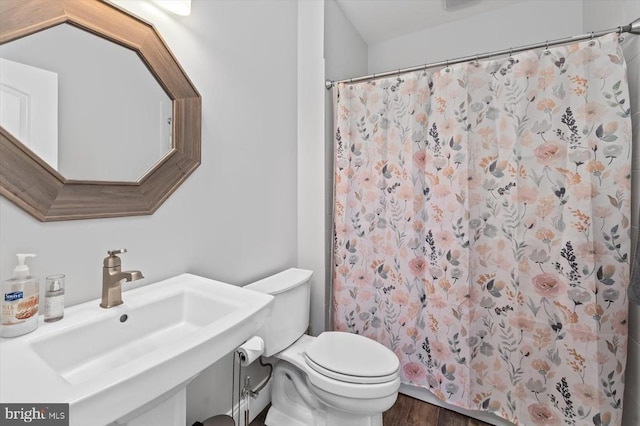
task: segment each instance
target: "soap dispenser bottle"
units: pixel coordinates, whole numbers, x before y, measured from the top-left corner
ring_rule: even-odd
[[[37,278],[30,275],[28,266],[25,264],[26,258],[35,257],[35,254],[21,254],[17,254],[18,260],[18,264],[14,270],[14,276],[3,283],[2,288],[2,302],[0,337],[13,337],[25,334],[35,330],[38,326],[39,294],[39,284]]]
[[[63,318],[64,312],[65,277],[64,273],[45,277],[45,292],[44,315],[44,322],[54,322]]]

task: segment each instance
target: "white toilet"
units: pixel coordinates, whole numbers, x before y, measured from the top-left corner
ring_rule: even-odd
[[[269,426],[382,426],[382,412],[390,408],[395,402],[400,384],[398,373],[399,361],[393,352],[381,344],[363,336],[344,332],[325,332],[316,337],[305,335],[309,324],[310,280],[313,271],[292,268],[249,285],[244,288],[273,295],[275,299],[270,318],[258,334],[265,342],[265,356],[274,356],[280,360],[274,370],[271,405],[265,423]]]

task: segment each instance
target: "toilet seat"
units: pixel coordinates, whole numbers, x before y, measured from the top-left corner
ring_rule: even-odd
[[[311,368],[306,369],[307,380],[310,385],[331,394],[350,399],[373,399],[384,398],[397,393],[400,386],[400,380],[398,375],[390,381],[382,383],[365,384],[359,383],[352,383],[334,379],[317,372]]]
[[[277,354],[276,357],[292,364],[305,373],[310,384],[324,391],[349,398],[364,399],[379,398],[391,395],[398,390],[400,383],[398,372],[399,362],[394,353],[382,345],[363,336],[340,332],[325,332],[316,337],[304,335],[291,346]],[[365,368],[353,368],[354,360],[359,361],[355,364],[365,365]],[[362,375],[342,373],[349,369]],[[363,350],[367,355],[367,363],[362,360]],[[320,359],[320,364],[311,358]],[[355,336],[354,340],[347,336]]]
[[[342,374],[324,367],[316,363],[307,356],[305,356],[305,360],[308,366],[320,374],[329,378],[347,383],[362,384],[374,384],[385,383],[391,381],[398,376],[396,372],[388,375],[378,376],[366,376],[368,377],[361,376]]]
[[[333,379],[350,383],[369,384],[385,383],[391,381],[398,376],[399,361],[393,352],[379,343],[360,335],[343,332],[323,332],[306,348],[305,357],[306,364],[317,372],[323,375]]]

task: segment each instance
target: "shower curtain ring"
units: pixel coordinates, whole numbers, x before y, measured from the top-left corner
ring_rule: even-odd
[[[476,55],[476,58],[474,64],[475,67],[479,67],[480,66],[479,61],[479,55]]]
[[[618,28],[618,41],[620,42],[624,41],[624,37],[622,36],[623,32],[623,28],[624,27],[620,26]]]
[[[449,65],[449,60],[447,60],[449,59],[445,60],[445,69],[444,67],[445,72],[450,72]]]
[[[594,33],[592,30],[589,44],[589,46],[595,46],[596,42],[595,44],[594,37]]]
[[[511,46],[509,49],[509,57],[511,57],[513,52],[513,48]]]
[[[546,45],[544,53],[545,55],[549,55],[551,53],[549,49],[549,42],[547,39],[546,44]]]

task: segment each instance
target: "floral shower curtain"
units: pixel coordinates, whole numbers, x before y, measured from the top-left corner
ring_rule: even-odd
[[[335,90],[334,318],[336,329],[362,334],[385,344],[400,357],[402,382],[427,388],[444,401],[471,410],[486,410],[520,425],[612,425],[621,423],[627,336],[627,287],[629,279],[631,130],[625,65],[616,33],[588,41],[541,51],[530,51],[499,60],[458,64],[433,73],[419,72],[358,84],[339,84]]]

